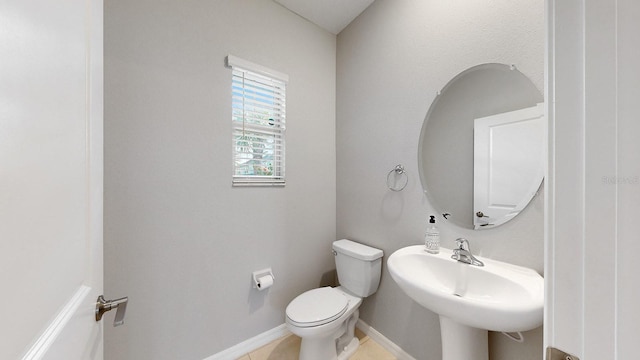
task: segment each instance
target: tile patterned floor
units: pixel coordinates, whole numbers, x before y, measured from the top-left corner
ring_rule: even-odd
[[[301,339],[295,335],[288,335],[272,342],[238,359],[239,360],[298,360]],[[349,360],[396,360],[396,358],[382,347],[356,328],[356,335],[360,341],[360,345],[357,351]]]

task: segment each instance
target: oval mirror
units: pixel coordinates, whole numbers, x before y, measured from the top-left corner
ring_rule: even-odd
[[[500,225],[514,218],[535,196],[543,180],[545,163],[544,138],[546,134],[542,94],[530,80],[514,67],[502,64],[482,64],[463,71],[449,82],[436,97],[429,109],[421,131],[418,156],[420,176],[424,191],[434,208],[455,224],[467,229],[486,229]]]

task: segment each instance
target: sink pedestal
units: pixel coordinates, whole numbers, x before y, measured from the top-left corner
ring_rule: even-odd
[[[442,360],[488,360],[488,331],[486,330],[475,328],[460,324],[444,316],[440,316],[440,321],[442,345]]]

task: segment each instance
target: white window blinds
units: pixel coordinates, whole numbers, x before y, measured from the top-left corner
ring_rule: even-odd
[[[233,179],[233,186],[285,186],[285,174],[286,86],[288,76],[230,55],[227,59],[228,64],[232,69],[232,126],[233,162],[234,166]]]

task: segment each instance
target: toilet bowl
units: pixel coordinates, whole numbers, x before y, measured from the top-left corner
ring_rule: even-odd
[[[371,247],[348,240],[339,240],[333,243],[333,247],[340,286],[334,288],[330,287],[324,287],[310,290],[300,295],[290,302],[286,309],[286,325],[291,332],[302,338],[299,360],[345,360],[355,352],[360,344],[354,333],[355,325],[359,317],[358,309],[363,299],[377,291],[381,272],[382,251]]]

